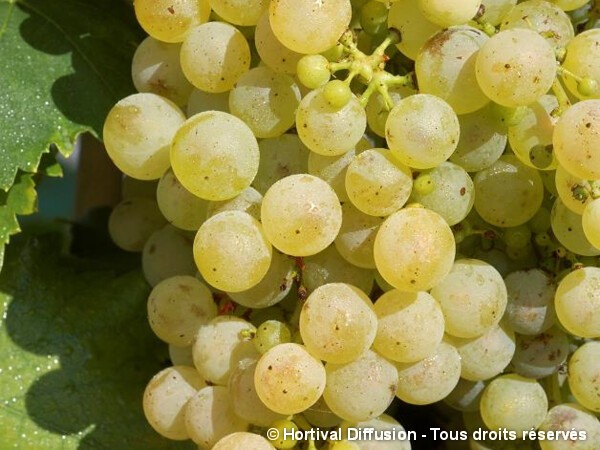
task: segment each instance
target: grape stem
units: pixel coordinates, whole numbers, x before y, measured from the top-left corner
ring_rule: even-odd
[[[580,183],[575,184],[571,187],[571,191],[574,199],[581,202],[581,203],[585,203],[588,199],[595,199],[600,198],[600,182],[593,180],[585,180]]]
[[[558,107],[550,114],[554,117],[558,117],[568,109],[572,105],[558,77],[555,77],[554,81],[552,85],[552,90],[557,99],[558,103]],[[557,73],[560,74],[563,70],[560,66]]]

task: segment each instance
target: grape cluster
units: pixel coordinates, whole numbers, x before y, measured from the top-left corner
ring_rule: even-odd
[[[104,139],[109,156],[124,173],[123,198],[110,217],[109,230],[118,247],[142,254],[143,273],[153,288],[147,303],[150,328],[168,345],[173,365],[150,380],[143,398],[145,416],[157,433],[174,440],[192,439],[203,450],[322,449],[410,449],[410,442],[325,441],[284,438],[283,431],[321,427],[403,429],[396,420],[385,414],[395,397],[412,405],[429,405],[442,401],[458,412],[460,430],[536,432],[542,450],[591,449],[600,443],[600,343],[600,118],[600,12],[597,3],[578,0],[302,0],[134,0],[136,18],[149,35],[138,47],[131,66],[137,93],[118,102],[105,118]],[[544,439],[553,432],[575,429],[588,434],[582,441]],[[471,449],[504,449],[502,441],[479,440],[468,434]],[[265,437],[267,427],[281,431],[280,438]],[[531,440],[510,444],[530,449]]]

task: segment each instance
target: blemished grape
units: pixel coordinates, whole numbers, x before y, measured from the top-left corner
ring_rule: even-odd
[[[600,412],[600,380],[597,375],[600,369],[600,342],[594,341],[588,341],[576,350],[571,357],[568,364],[568,380],[571,391],[575,398],[582,406],[595,412]]]
[[[555,183],[557,192],[563,204],[569,209],[578,215],[582,215],[587,205],[593,201],[593,197],[589,195],[586,199],[579,200],[573,196],[573,190],[580,186],[586,186],[587,180],[572,175],[560,165],[558,165],[555,174]]]
[[[516,373],[529,378],[540,379],[551,375],[557,371],[566,360],[569,353],[569,340],[567,334],[557,327],[553,327],[548,330],[536,336],[531,336],[517,335],[516,340],[516,350],[511,362],[511,367]]]
[[[540,445],[543,450],[585,450],[590,448],[589,443],[600,441],[600,422],[594,414],[579,405],[575,403],[564,403],[555,406],[550,409],[544,421],[539,427],[540,431],[550,432],[552,431],[557,432],[561,431],[568,432],[572,430],[576,430],[581,433],[585,431],[586,439],[584,440],[574,441],[568,438],[561,438],[554,440],[540,440]]]
[[[556,314],[561,325],[570,333],[576,336],[591,338],[600,338],[600,316],[596,313],[600,303],[600,291],[598,287],[600,283],[600,268],[594,267],[584,267],[570,273],[561,280],[556,290],[555,301]]]
[[[134,4],[137,20],[147,33],[159,41],[174,43],[183,41],[185,37],[191,29],[203,23],[208,21],[211,10],[209,0],[136,0]]]

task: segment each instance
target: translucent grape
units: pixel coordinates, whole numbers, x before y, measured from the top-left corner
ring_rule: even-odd
[[[395,158],[389,150],[382,148],[375,148],[363,152],[356,156],[349,165],[346,174],[345,183],[346,191],[350,200],[358,209],[367,214],[380,217],[387,216],[400,209],[409,198],[413,183],[411,170]]]
[[[182,233],[170,224],[152,234],[144,246],[142,256],[142,267],[145,278],[151,286],[154,286],[163,280],[173,276],[184,275],[194,276],[197,271],[192,252],[192,246],[193,240]]]
[[[582,225],[584,233],[589,242],[596,248],[600,249],[600,199],[596,199],[584,208],[582,219]]]
[[[560,165],[557,166],[555,174],[555,183],[557,192],[563,204],[570,210],[579,215],[582,215],[587,205],[594,200],[591,195],[583,200],[579,200],[574,196],[573,189],[579,186],[584,186],[587,184],[587,180],[577,177],[572,175]]]
[[[138,197],[134,197],[121,201],[112,211],[109,218],[108,229],[112,241],[120,248],[127,251],[138,252],[142,250],[146,242],[153,233],[163,227],[166,223],[166,219],[162,216],[157,204],[153,199]]]
[[[399,399],[410,404],[423,405],[434,403],[443,399],[451,393],[459,381],[461,368],[459,352],[451,345],[442,341],[435,350],[433,354],[416,363],[398,363],[398,389],[396,395]]]
[[[248,422],[237,416],[234,411],[232,403],[232,399],[227,388],[222,386],[206,386],[198,391],[187,403],[185,409],[185,421],[186,429],[191,439],[202,449],[211,449],[218,440],[232,433],[237,432],[246,431],[249,426]]]
[[[284,46],[277,38],[274,34],[270,24],[268,12],[265,12],[260,18],[256,25],[254,39],[256,49],[262,62],[275,71],[292,75],[296,73],[296,67],[299,60],[303,55],[293,51]]]
[[[259,397],[267,407],[276,412],[287,415],[299,413],[311,406],[319,399],[325,389],[326,375],[325,369],[320,361],[312,356],[301,344],[287,343],[274,347],[263,355],[258,362],[255,374],[255,387]]]
[[[488,104],[489,99],[477,85],[475,70],[475,64],[477,53],[481,47],[489,38],[484,32],[469,26],[457,26],[440,31],[428,39],[421,49],[415,62],[415,71],[417,76],[420,92],[434,95],[443,99],[452,107],[457,114],[463,114],[473,112]]]
[[[302,414],[311,425],[322,427],[331,427],[339,425],[342,421],[342,419],[335,415],[327,405],[323,397],[321,397],[316,403],[302,413]]]
[[[340,80],[333,80],[326,83],[323,87],[323,96],[330,106],[337,109],[344,107],[348,102],[352,96],[352,92],[349,87],[344,81]]]
[[[273,184],[265,194],[261,209],[261,218],[265,233],[270,242],[280,251],[295,256],[308,256],[319,252],[333,242],[341,226],[342,214],[338,198],[327,183],[314,176],[303,174],[287,176]],[[286,217],[285,221],[281,221],[281,217]]]
[[[190,438],[185,427],[184,410],[185,405],[196,393],[200,389],[207,386],[194,367],[176,366],[164,369],[154,376],[145,388],[143,399],[143,408],[145,416],[152,428],[164,437],[175,440],[185,440]]]
[[[269,4],[269,0],[210,0],[210,5],[213,11],[226,21],[236,25],[240,25],[247,26],[256,25],[260,17],[267,9]]]
[[[553,49],[548,42],[535,31],[529,29],[515,28],[502,31],[490,38],[482,47],[478,53],[476,63],[476,70],[477,80],[482,90],[491,100],[504,106],[513,107],[529,104],[537,100],[549,90],[555,78],[556,72],[556,61]]]
[[[298,53],[311,54],[323,52],[336,44],[339,38],[349,25],[352,13],[350,0],[332,0],[325,2],[315,2],[311,0],[278,0],[270,2],[270,23],[274,34],[286,47]]]
[[[444,100],[429,94],[417,94],[402,99],[390,112],[386,124],[386,141],[393,154],[402,163],[416,169],[425,169],[434,167],[447,159],[456,149],[460,133],[458,118],[450,106]]]
[[[169,152],[170,144],[176,131],[185,119],[183,112],[171,101],[152,93],[138,93],[126,97],[118,102],[109,112],[104,122],[103,135],[104,143],[109,156],[118,168],[127,175],[142,180],[159,179],[169,166]]]
[[[442,28],[426,19],[419,7],[419,2],[412,0],[397,0],[392,4],[388,14],[388,28],[395,28],[400,32],[402,39],[397,45],[398,49],[409,58],[415,60],[420,49],[427,39]]]
[[[121,194],[123,200],[138,197],[142,197],[156,200],[157,180],[140,180],[124,175],[121,184]]]
[[[579,347],[571,357],[568,364],[568,381],[570,389],[577,402],[586,408],[596,412],[600,412],[600,380],[598,376],[600,369],[600,342],[594,341],[589,341]]]
[[[169,99],[178,105],[185,105],[192,91],[193,87],[185,77],[181,69],[179,55],[181,45],[161,42],[149,36],[140,43],[135,52],[132,61],[132,79],[137,92],[151,92]]]
[[[596,248],[587,238],[583,229],[582,216],[575,213],[570,210],[564,205],[560,199],[555,200],[551,213],[552,231],[557,240],[568,250],[577,254],[585,256],[593,256],[600,255],[600,249]]]
[[[167,42],[182,42],[190,29],[208,21],[211,10],[208,0],[135,0],[134,5],[137,20],[144,30],[151,36],[160,41]]]
[[[200,327],[193,345],[193,359],[195,367],[203,378],[211,383],[223,386],[227,385],[231,374],[238,364],[246,359],[255,360],[259,355],[250,339],[243,336],[245,332],[255,332],[255,327],[245,320],[234,316],[221,315],[214,318],[207,324]]]
[[[370,269],[375,269],[376,267],[373,254],[375,238],[380,225],[383,223],[383,218],[371,216],[363,213],[349,202],[342,204],[342,224],[339,232],[334,242],[336,248],[341,256],[353,265],[363,268]]]
[[[553,137],[554,152],[560,164],[570,173],[574,176],[585,179],[600,179],[600,156],[596,150],[600,145],[600,100],[583,100],[568,108],[561,116],[556,125]]]
[[[258,138],[266,138],[279,136],[292,127],[295,121],[295,114],[301,97],[299,88],[290,76],[272,71],[267,67],[256,67],[241,75],[229,95],[229,109],[231,113],[244,121]]]
[[[267,439],[257,434],[248,432],[235,432],[224,437],[216,443],[212,450],[246,450],[250,449],[255,450],[273,450],[274,448]]]
[[[598,47],[600,44],[600,30],[596,29],[590,29],[580,33],[570,41],[566,47],[567,53],[562,65],[564,69],[570,71],[580,78],[585,78],[600,82],[600,51]],[[562,78],[570,92],[576,97],[581,99],[592,98],[600,98],[600,89],[594,89],[587,95],[579,89],[579,80],[567,75]]]
[[[240,292],[251,288],[259,283],[268,271],[272,257],[272,248],[263,231],[260,223],[247,213],[240,211],[224,211],[208,219],[199,229],[194,242],[194,258],[201,274],[206,281],[218,289],[230,292]]]
[[[475,194],[474,206],[478,214],[488,223],[501,227],[514,227],[525,223],[532,218],[540,207],[542,202],[544,189],[542,181],[537,171],[521,163],[515,156],[507,155],[502,157],[491,166],[477,173],[474,178]]]
[[[444,219],[435,212],[422,208],[405,208],[389,216],[383,223],[377,233],[374,246],[374,257],[377,269],[386,281],[401,291],[417,292],[430,289],[441,281],[449,272],[453,264],[455,253],[455,243],[453,234]]]
[[[181,347],[169,345],[168,349],[169,355],[171,362],[174,366],[181,365],[186,366],[193,367],[192,346]]]
[[[331,76],[331,72],[329,66],[329,61],[323,55],[317,54],[315,55],[306,55],[299,59],[296,67],[298,78],[303,85],[310,89],[316,89],[326,84],[329,80]]]
[[[148,319],[150,326],[155,334],[164,341],[170,344],[182,347],[192,345],[200,326],[207,323],[217,315],[217,308],[210,291],[202,282],[191,276],[176,276],[162,281],[154,287],[148,299],[147,305]]]
[[[560,323],[568,332],[574,335],[589,338],[595,338],[600,337],[600,316],[596,313],[600,305],[600,268],[594,267],[584,267],[570,273],[561,280],[556,291],[555,302],[556,313]]]
[[[444,398],[444,402],[456,410],[466,412],[473,412],[479,410],[479,404],[481,396],[486,385],[486,383],[482,381],[470,381],[463,378],[460,378],[459,382],[450,394]]]
[[[432,22],[442,27],[448,27],[454,25],[460,25],[465,23],[474,17],[477,13],[481,4],[481,0],[461,0],[457,1],[441,0],[418,0],[418,4],[424,16]]]
[[[193,90],[189,97],[186,110],[187,116],[189,118],[198,113],[208,111],[214,111],[229,112],[229,91],[217,94],[205,92],[198,89],[193,89]]]
[[[299,327],[303,342],[309,352],[314,356],[324,361],[339,364],[345,364],[355,360],[362,355],[371,347],[378,327],[376,315],[369,297],[359,289],[349,284],[341,283],[329,283],[319,287],[311,293],[302,307],[299,322]]]
[[[311,151],[327,156],[335,156],[343,154],[354,147],[362,137],[366,128],[366,113],[357,98],[353,96],[347,104],[341,108],[336,108],[330,105],[323,94],[323,89],[319,88],[311,92],[302,99],[296,114],[296,126],[300,139]]]
[[[507,291],[503,280],[499,272],[491,265],[477,259],[458,259],[453,265],[447,276],[433,287],[431,294],[441,305],[445,320],[446,333],[463,338],[474,338],[482,335],[497,325],[504,314],[507,302]]]
[[[263,196],[255,189],[251,187],[248,187],[238,195],[228,200],[207,202],[207,217],[211,217],[222,212],[235,210],[238,211],[242,211],[247,213],[257,220],[260,220],[260,210]]]
[[[528,379],[515,374],[508,374],[499,377],[490,382],[483,392],[480,404],[480,411],[484,422],[491,430],[502,428],[517,432],[520,436],[522,432],[537,428],[544,421],[548,408],[548,400],[545,392],[541,385],[534,380]]]
[[[258,144],[250,128],[242,121],[231,114],[215,111],[208,111],[196,115],[187,120],[177,131],[173,139],[171,150],[171,162],[174,173],[185,188],[195,195],[208,200],[224,200],[232,198],[239,194],[250,185],[258,170],[259,160]]]
[[[273,138],[261,140],[259,144],[260,158],[259,169],[253,181],[253,185],[259,192],[263,194],[277,181],[290,175],[305,173],[308,171],[308,160],[310,151],[302,142],[297,135],[289,133]]]
[[[382,414],[390,404],[394,398],[396,387],[398,383],[398,373],[394,365],[373,351],[369,350],[360,357],[348,364],[340,364],[328,363],[325,367],[327,374],[327,381],[323,396],[327,404],[336,415],[346,420],[356,422],[369,420]],[[349,391],[352,395],[348,396]]]
[[[566,362],[567,357],[569,353],[569,339],[566,333],[565,333],[555,326],[544,332],[535,336],[529,336],[517,335],[516,344],[516,350],[511,362],[511,367],[513,371],[525,377],[539,379],[549,376],[558,371],[562,364]]]
[[[253,339],[254,346],[260,354],[262,354],[279,344],[291,342],[292,338],[291,332],[288,326],[284,323],[277,320],[268,320],[260,324]]]
[[[248,43],[243,34],[232,25],[222,22],[210,22],[199,26],[190,31],[182,45],[180,56],[181,67],[186,77],[196,88],[212,93],[219,93],[229,91],[241,76],[250,68],[250,51]]]
[[[548,433],[561,431],[569,433],[573,430],[586,433],[586,439],[577,441],[561,437],[557,439],[539,440],[540,446],[542,450],[585,450],[590,449],[589,443],[600,442],[600,422],[596,416],[579,405],[575,403],[564,403],[553,407],[549,410],[544,422],[539,426],[539,431],[543,431]]]
[[[387,29],[386,25],[388,12],[388,8],[385,5],[378,1],[373,0],[366,3],[360,8],[360,24],[363,30],[372,35],[380,34]]]
[[[506,276],[505,280],[508,296],[508,301],[505,314],[506,323],[516,332],[523,335],[537,335],[549,329],[557,321],[553,303],[556,290],[556,286],[549,275],[538,268],[534,269],[515,271]]]
[[[385,357],[394,361],[405,362],[415,362],[424,358],[433,353],[442,340],[444,333],[444,319],[440,305],[428,292],[403,292],[395,289],[385,293],[375,302],[374,309],[378,319],[377,332],[372,348]]]
[[[517,0],[482,0],[481,3],[485,8],[483,16],[482,15],[481,20],[490,24],[496,26],[500,24],[502,19],[514,6],[517,2]]]

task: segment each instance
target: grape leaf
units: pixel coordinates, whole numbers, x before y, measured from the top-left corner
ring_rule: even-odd
[[[133,92],[130,74],[130,61],[140,36],[131,7],[121,0],[0,0],[0,106],[0,189],[5,191],[12,185],[18,170],[35,173],[42,154],[48,151],[50,144],[54,143],[66,157],[72,152],[74,139],[79,134],[88,130],[100,137],[103,121],[108,111],[117,100]]]
[[[147,425],[141,407],[142,392],[147,382],[167,362],[166,346],[153,336],[146,320],[145,304],[149,289],[139,271],[120,273],[97,268],[93,262],[69,259],[60,255],[61,239],[54,235],[34,238],[20,235],[7,248],[5,267],[0,277],[0,398],[0,449],[17,448],[21,450],[91,449],[122,450],[132,449],[167,450],[196,448],[190,441],[176,442],[163,439]]]

